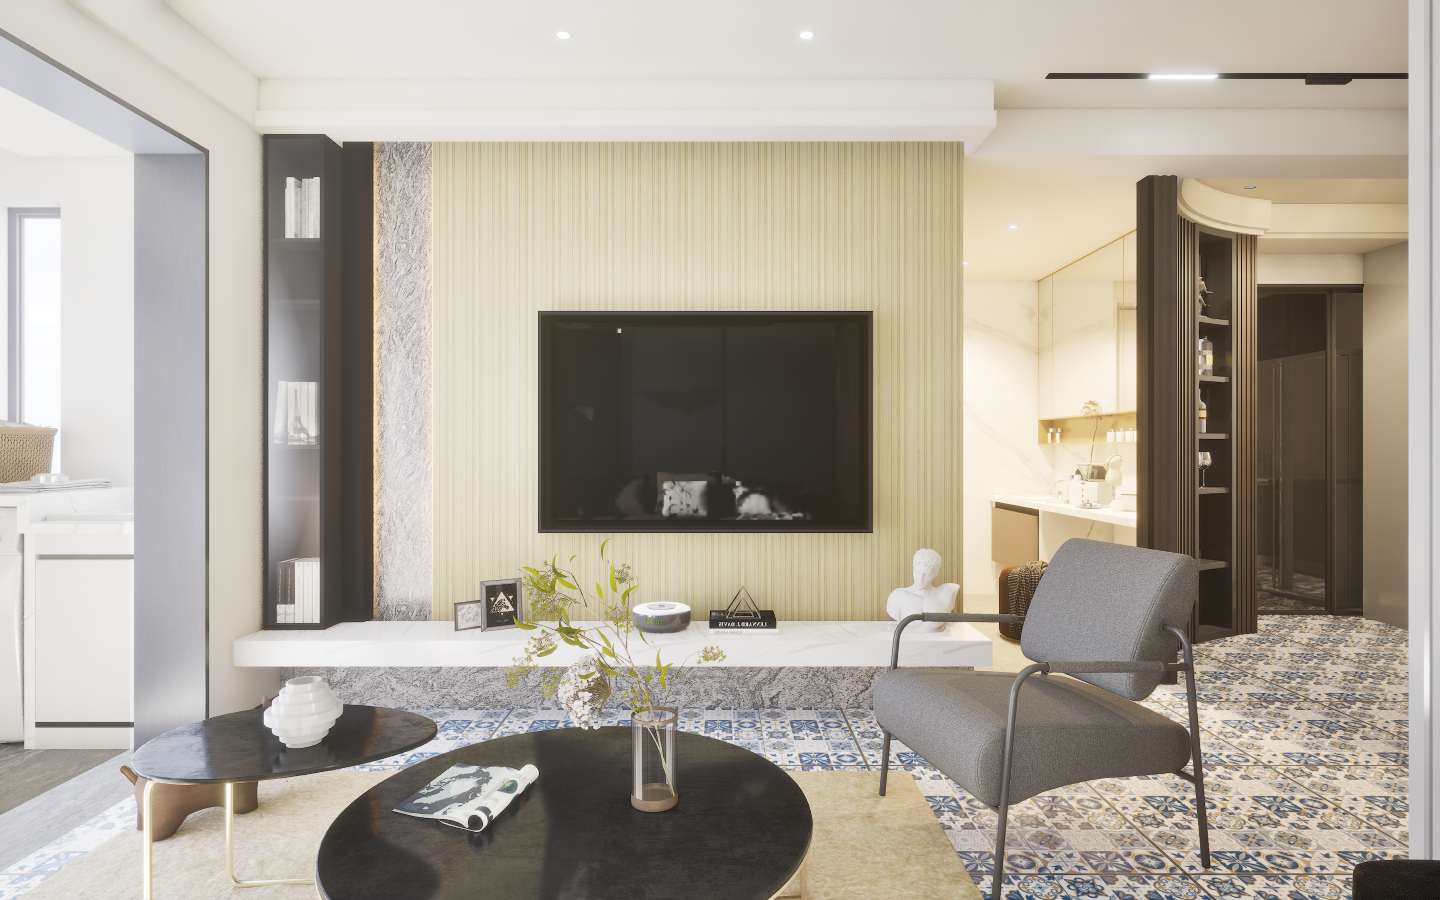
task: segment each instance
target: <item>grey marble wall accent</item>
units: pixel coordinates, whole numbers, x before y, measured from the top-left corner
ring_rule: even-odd
[[[376,537],[375,618],[381,620],[429,620],[431,612],[432,533],[431,502],[431,144],[419,142],[384,142],[375,144],[375,205],[376,335],[375,504]]]
[[[528,682],[514,692],[506,688],[501,667],[322,667],[282,670],[282,680],[303,675],[322,675],[344,702],[402,708],[501,708],[554,706],[540,695],[540,673],[531,673]],[[671,695],[672,704],[686,708],[733,708],[738,709],[804,707],[831,708],[870,708],[874,683],[885,669],[878,667],[715,667],[693,669]]]

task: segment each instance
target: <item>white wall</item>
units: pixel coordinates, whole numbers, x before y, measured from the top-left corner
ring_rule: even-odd
[[[200,145],[209,151],[209,395],[210,417],[209,499],[209,616],[210,714],[219,714],[254,706],[262,693],[278,690],[278,670],[233,667],[233,640],[259,629],[261,622],[261,305],[261,141],[255,130],[64,0],[30,0],[0,5],[1,28]]]
[[[1363,616],[1403,627],[1408,627],[1408,479],[1407,475],[1408,329],[1408,242],[1364,255],[1363,336]]]
[[[1257,280],[1259,285],[1291,285],[1312,284],[1345,285],[1362,283],[1363,273],[1362,254],[1273,254],[1259,253],[1257,259]]]
[[[965,283],[964,354],[964,582],[962,589],[965,594],[995,594],[997,573],[991,562],[990,500],[997,493],[1036,495],[1048,492],[1051,466],[1037,442],[1037,282],[980,282]]]
[[[62,344],[61,423],[38,423],[60,427],[63,471],[73,477],[107,477],[117,486],[133,486],[133,162],[131,158],[27,158],[0,151],[0,207],[59,207],[61,211],[61,266]]]

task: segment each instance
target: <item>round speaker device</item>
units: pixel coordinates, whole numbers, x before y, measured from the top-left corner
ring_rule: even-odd
[[[651,602],[635,606],[632,611],[635,624],[640,631],[648,633],[668,633],[682,631],[691,624],[691,608],[684,604],[668,602]]]

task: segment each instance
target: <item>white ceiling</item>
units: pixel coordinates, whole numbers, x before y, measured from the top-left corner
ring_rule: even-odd
[[[653,0],[406,0],[69,0],[145,47],[173,49],[184,41],[157,10],[193,27],[190,60],[222,60],[212,71],[172,62],[240,114],[266,131],[323,132],[344,140],[648,139],[975,140],[955,124],[973,119],[984,142],[966,161],[965,257],[967,278],[1036,280],[1134,228],[1135,182],[1152,173],[1214,179],[1381,179],[1404,172],[1406,81],[1361,81],[1342,86],[1308,86],[1299,81],[1047,81],[1048,72],[1402,72],[1407,68],[1406,0],[1208,0],[1203,6],[1156,0],[741,0],[708,4]],[[511,116],[558,110],[541,117],[552,130],[505,137]],[[677,130],[678,114],[719,129],[694,135]],[[772,109],[791,129],[777,138],[760,128]],[[576,115],[621,126],[620,136],[590,130]],[[1309,188],[1327,197],[1371,189],[1352,185]],[[796,134],[808,116],[837,130]],[[670,129],[649,137],[637,126],[652,119]],[[933,129],[905,131],[889,119]]]
[[[1210,186],[1247,196],[1265,190],[1262,198],[1282,203],[1405,203],[1405,179],[1229,177],[1246,171],[1266,176],[1279,175],[1295,163],[1284,158],[1095,156],[987,156],[982,153],[965,159],[964,251],[966,280],[1038,280],[1136,228],[1136,182],[1149,175],[1170,174],[1197,176]],[[1335,236],[1282,242],[1262,240],[1265,253],[1364,253],[1396,242],[1352,239]],[[1256,191],[1243,192],[1243,184],[1260,184]]]
[[[1046,72],[1126,71],[1207,72],[1405,71],[1405,0],[1210,0],[1204,4],[1127,0],[734,0],[723,3],[684,3],[673,0],[546,0],[540,3],[502,0],[246,0],[165,0],[171,8],[260,79],[422,79],[683,78],[718,79],[993,78],[996,108],[1202,108],[1399,107],[1405,104],[1404,82],[1365,82],[1323,87],[1288,81],[1148,82],[1045,81]],[[574,36],[562,42],[554,34],[563,28]],[[814,30],[814,40],[799,40],[801,30]]]
[[[21,157],[124,157],[132,155],[118,146],[18,95],[0,87],[0,148]]]
[[[1224,192],[1253,199],[1262,199],[1284,204],[1403,204],[1408,202],[1408,180],[1403,178],[1341,178],[1319,179],[1285,178],[1263,179],[1217,179],[1199,179],[1208,186]]]

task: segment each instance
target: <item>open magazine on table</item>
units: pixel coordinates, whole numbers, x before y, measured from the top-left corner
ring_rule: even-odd
[[[423,818],[435,819],[449,825],[469,831],[481,831],[539,776],[535,765],[528,764],[519,769],[495,766],[490,767],[459,765],[453,766],[393,810],[398,813]]]

